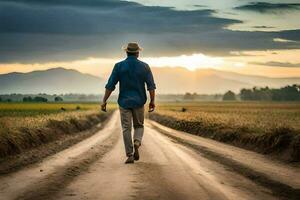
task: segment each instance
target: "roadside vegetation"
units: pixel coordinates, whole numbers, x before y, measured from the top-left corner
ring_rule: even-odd
[[[25,150],[40,146],[40,145],[66,137],[68,135],[73,135],[79,132],[90,129],[100,122],[104,121],[111,113],[100,113],[100,109],[98,104],[56,103],[0,103],[0,158],[7,157],[5,156],[21,153]]]
[[[175,129],[221,141],[263,153],[270,154],[279,155],[282,159],[296,161],[300,161],[300,103],[248,102],[195,102],[193,103],[176,103],[168,104],[166,103],[158,105],[157,111],[149,115],[149,118],[162,124]]]

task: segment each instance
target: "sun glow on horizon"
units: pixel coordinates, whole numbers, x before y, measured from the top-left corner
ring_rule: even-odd
[[[114,66],[114,64],[125,58],[100,58],[90,57],[82,60],[77,60],[66,62],[54,62],[42,63],[24,64],[20,63],[6,64],[0,64],[0,74],[5,71],[29,72],[35,70],[42,70],[51,68],[56,67],[62,67],[72,69],[76,69],[84,73],[97,74],[100,67],[107,72],[111,70],[110,68]],[[200,53],[196,54],[188,55],[184,55],[169,57],[141,57],[141,60],[147,63],[152,67],[183,67],[189,70],[193,71],[197,69],[206,68],[220,68],[224,63],[223,58],[206,56],[206,55]]]
[[[296,67],[268,66],[268,63],[296,65],[300,62],[300,50],[281,50],[271,51],[250,51],[232,52],[232,56],[222,57],[218,57],[208,56],[202,53],[197,53],[189,55],[168,56],[156,57],[144,57],[142,54],[140,60],[147,62],[152,67],[163,67],[174,68],[181,67],[193,71],[200,69],[215,69],[225,71],[229,71],[251,75],[260,75],[272,77],[300,77],[300,67]],[[124,57],[107,58],[103,57],[90,57],[85,59],[59,62],[35,63],[9,63],[11,64],[0,63],[0,74],[3,74],[11,72],[29,72],[37,70],[45,70],[51,68],[61,67],[69,69],[74,69],[84,73],[86,73],[102,77],[106,77],[110,74],[114,64],[126,58]]]
[[[152,57],[144,58],[143,60],[148,63],[152,66],[159,67],[183,67],[193,71],[197,69],[206,68],[220,68],[224,62],[222,58],[216,57],[210,57],[203,54],[193,54],[191,55],[184,55],[172,57]]]

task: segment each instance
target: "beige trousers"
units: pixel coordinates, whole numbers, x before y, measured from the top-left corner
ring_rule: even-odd
[[[133,142],[134,140],[138,140],[140,144],[141,144],[144,131],[144,107],[137,108],[131,109],[127,109],[120,107],[119,106],[120,111],[121,121],[122,130],[123,134],[123,138],[125,147],[126,155],[130,157],[133,153]],[[132,124],[134,129],[133,141],[132,142],[132,134],[131,132],[132,128]]]

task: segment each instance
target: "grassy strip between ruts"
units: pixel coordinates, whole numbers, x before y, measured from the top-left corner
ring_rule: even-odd
[[[102,113],[98,110],[92,109],[94,110],[73,111],[50,114],[29,116],[24,117],[18,116],[6,116],[0,118],[0,157],[3,158],[7,156],[16,154],[21,153],[25,150],[40,146],[40,145],[57,140],[65,135],[75,134],[77,133],[91,128],[100,122],[104,121],[112,113]]]
[[[300,161],[300,133],[299,128],[296,122],[299,120],[299,108],[297,105],[283,104],[278,105],[274,104],[267,104],[245,103],[241,104],[235,103],[200,103],[198,104],[186,104],[160,105],[157,112],[149,115],[150,119],[174,129],[209,138],[266,154],[270,154],[288,161]],[[277,123],[277,121],[282,123]]]

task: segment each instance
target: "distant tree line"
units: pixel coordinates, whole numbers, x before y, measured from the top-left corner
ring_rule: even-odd
[[[237,96],[241,99],[239,100],[248,101],[300,101],[300,85],[294,84],[295,85],[290,85],[277,89],[270,89],[269,87],[259,88],[255,87],[251,89],[243,89],[241,90],[239,95],[234,94],[231,90],[227,92],[223,95],[223,101],[230,100],[236,100]]]
[[[0,97],[0,102],[12,102],[12,100],[8,98],[4,99]]]
[[[58,96],[54,98],[54,101],[57,102],[62,102],[63,100],[63,98],[59,96]]]
[[[58,94],[60,95],[54,94],[47,94],[43,93],[35,94],[21,94],[13,93],[11,94],[1,94],[0,97],[2,101],[3,102],[7,102],[8,100],[14,102],[22,102],[27,101],[25,102],[35,101],[35,97],[42,97],[48,100],[48,102],[62,102],[60,101],[69,102],[98,102],[102,99],[102,95],[86,94],[71,94],[73,93],[67,94]],[[112,100],[116,100],[117,98],[118,97],[113,95],[111,99]],[[29,98],[27,97],[31,97],[31,99]]]
[[[236,100],[236,96],[235,93],[229,90],[229,91],[224,94],[222,99],[224,100],[222,101],[235,101]]]
[[[242,89],[240,93],[240,96],[241,100],[247,100],[270,101],[268,100],[275,101],[300,101],[300,85],[298,85],[294,84],[294,85],[283,87],[279,89],[271,89],[267,87],[263,88],[258,88],[254,87],[253,89]]]
[[[181,100],[188,101],[217,101],[222,99],[222,94],[214,94],[210,95],[204,94],[200,94],[187,92],[182,96],[181,94]]]
[[[222,100],[227,101],[242,100],[249,101],[253,100],[254,101],[300,101],[300,85],[295,84],[277,89],[270,89],[269,87],[259,88],[255,87],[251,89],[242,89],[239,94],[235,94],[233,91],[229,91],[224,94],[202,94],[192,93],[188,92],[184,94],[158,94],[156,99],[159,101],[166,101],[168,102],[173,101],[177,102],[184,101],[218,101]],[[98,102],[102,99],[103,95],[85,94],[62,94],[58,95],[54,94],[53,95],[42,93],[38,94],[4,94],[0,95],[0,102],[63,102]],[[117,100],[117,95],[113,95],[110,99],[111,101],[116,102]]]
[[[23,100],[23,102],[48,102],[48,99],[43,97],[38,96],[33,98],[30,96],[26,97],[24,97]]]
[[[25,96],[22,101],[25,102],[48,102],[48,99],[44,97],[39,96],[33,97],[29,96]],[[54,99],[55,102],[62,102],[63,100],[63,98],[59,96],[56,96]]]
[[[5,102],[8,98],[9,99],[14,102],[23,102],[23,100],[26,96],[26,98],[30,97],[33,99],[38,96],[41,97],[48,99],[48,102],[61,102],[59,101],[68,102],[100,102],[104,96],[100,94],[97,95],[95,94],[61,94],[57,95],[55,94],[51,95],[49,94],[41,93],[39,94],[6,94],[0,95],[0,97]],[[188,93],[184,94],[157,94],[156,99],[159,101],[163,102],[167,102],[174,101],[172,102],[189,101],[217,101],[222,100],[222,94],[203,94],[191,93]],[[118,95],[114,94],[110,97],[110,101],[115,102],[117,101]],[[27,99],[25,101],[29,102]]]

